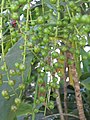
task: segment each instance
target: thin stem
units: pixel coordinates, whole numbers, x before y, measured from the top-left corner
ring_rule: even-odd
[[[24,43],[24,53],[23,60],[23,64],[25,64],[26,56],[26,48],[27,38],[27,34],[25,34]],[[26,26],[25,32],[27,32],[28,25],[29,21],[29,13],[30,7],[29,0],[28,0],[28,4],[27,13]]]
[[[44,17],[44,0],[42,0],[42,11]]]
[[[36,83],[35,93],[34,98],[34,103],[33,107],[35,110],[36,105],[36,101],[38,89],[38,84]],[[32,116],[32,120],[35,120],[35,112],[33,110]]]
[[[61,101],[59,90],[56,90],[56,92],[58,96],[56,99],[57,104],[59,112],[59,113],[61,120],[64,120],[64,117],[62,113],[63,113]]]
[[[1,45],[2,49],[2,60],[4,60],[4,49],[3,36],[3,30],[2,32],[3,24],[3,16],[2,14],[0,17],[0,30],[1,28],[0,32],[0,36],[2,43]],[[5,1],[3,0],[2,0],[1,7],[1,15],[3,12],[3,10]]]
[[[79,119],[79,117],[75,115],[71,114],[69,114],[62,113],[64,116],[68,116],[73,117]],[[56,116],[55,117],[60,115],[60,113],[56,114],[55,114],[47,116],[41,119],[43,120],[44,118],[44,120],[50,117]]]

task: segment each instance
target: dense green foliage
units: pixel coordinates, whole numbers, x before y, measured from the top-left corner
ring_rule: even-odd
[[[90,0],[42,0],[35,3],[35,6],[32,2],[32,0],[16,0],[18,1],[10,0],[1,0],[0,5],[1,5],[0,22],[0,51],[1,55],[0,64],[0,120],[22,120],[20,119],[30,120],[28,119],[37,120],[44,119],[49,120],[50,117],[52,120],[56,120],[60,119],[63,120],[67,120],[66,115],[68,118],[68,120],[74,120],[79,119],[78,111],[76,101],[75,93],[74,89],[76,89],[74,81],[74,76],[72,73],[72,66],[74,65],[76,66],[76,70],[78,74],[78,82],[80,86],[80,90],[82,98],[85,115],[87,120],[90,120],[90,51],[86,52],[85,48],[90,46]],[[63,119],[59,117],[60,112],[57,106],[57,102],[59,96],[60,101],[58,106],[60,107],[60,103],[62,110],[63,114],[65,118]],[[65,107],[65,102],[67,103],[67,110]],[[65,101],[65,94],[67,94],[66,96],[67,100]],[[69,79],[68,83],[66,80]]]

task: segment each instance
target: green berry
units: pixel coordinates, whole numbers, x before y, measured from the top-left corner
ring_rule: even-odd
[[[19,89],[22,90],[26,89],[25,88],[25,83],[24,85],[23,83],[19,85]]]
[[[35,53],[39,53],[40,51],[40,47],[37,45],[38,46],[34,46],[34,51]]]
[[[19,98],[15,98],[15,103],[17,106],[20,105],[21,101],[21,99]]]
[[[11,69],[10,69],[9,73],[11,74],[9,75],[13,75],[12,76],[16,74],[15,70]]]
[[[57,52],[53,52],[52,54],[52,58],[57,58],[58,57],[58,53]]]
[[[41,16],[39,16],[37,20],[38,24],[43,24],[44,22],[44,18]]]
[[[5,71],[5,66],[3,64],[1,67],[2,72],[3,71]]]
[[[8,91],[7,90],[3,90],[2,92],[2,96],[6,99],[8,100],[10,98],[9,95]]]
[[[38,113],[40,111],[38,109],[34,109],[34,113]]]
[[[44,87],[40,87],[39,90],[41,93],[45,93],[45,88]]]
[[[19,67],[20,71],[24,71],[25,69],[25,65],[21,63],[20,65],[19,63]]]
[[[46,99],[42,96],[40,96],[39,99],[42,104],[45,100]]]
[[[12,17],[13,20],[18,20],[19,18],[19,16],[17,12],[14,12],[11,17]]]
[[[15,81],[13,80],[9,80],[8,83],[8,85],[12,87],[13,86],[15,85]]]
[[[41,78],[38,78],[38,84],[43,84],[44,82],[45,81]]]
[[[12,3],[10,7],[12,12],[16,12],[18,10],[19,6],[18,5],[13,3],[13,5]]]
[[[19,63],[16,62],[15,65],[16,68],[19,68]]]
[[[24,4],[28,1],[26,0],[19,0],[20,5],[21,4]]]
[[[57,0],[50,0],[51,5],[52,4],[56,4]]]
[[[18,111],[17,110],[17,107],[14,105],[11,106],[11,111],[14,112]]]

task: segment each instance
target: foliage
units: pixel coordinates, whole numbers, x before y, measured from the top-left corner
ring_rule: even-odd
[[[20,120],[24,114],[24,118],[27,119],[37,120],[41,117],[49,120],[49,118],[56,119],[66,120],[67,119],[71,120],[75,120],[79,118],[81,120],[80,114],[78,115],[79,108],[78,105],[78,101],[77,97],[78,87],[80,87],[80,94],[78,94],[82,96],[82,101],[81,105],[84,106],[84,110],[87,120],[89,120],[90,116],[90,78],[90,62],[89,64],[90,58],[90,51],[86,52],[85,49],[86,46],[90,46],[90,14],[89,16],[90,11],[89,6],[90,8],[90,0],[75,0],[77,1],[71,0],[44,0],[38,1],[34,6],[32,0],[20,0],[16,1],[12,0],[7,1],[3,0],[0,3],[1,7],[0,20],[0,51],[1,55],[0,66],[0,86],[1,84],[0,91],[0,111],[1,115],[0,118],[3,120],[12,120],[16,119]],[[56,115],[58,111],[60,116]],[[66,81],[69,77],[69,82]],[[84,117],[82,120],[85,120]]]

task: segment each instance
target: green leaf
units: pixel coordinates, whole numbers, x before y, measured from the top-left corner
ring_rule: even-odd
[[[86,89],[90,90],[90,77],[88,77],[88,78],[82,81],[81,83]]]
[[[90,72],[86,72],[82,73],[82,75],[80,77],[80,81],[87,79],[89,76],[90,78]]]
[[[7,64],[8,70],[13,69],[15,69],[15,62],[20,62],[18,63],[22,62],[22,52],[19,48],[20,45],[23,45],[23,41],[24,42],[22,38],[11,48],[10,48],[9,52],[6,54],[5,59]],[[10,120],[14,120],[15,114],[11,112],[11,111],[10,109],[12,104],[14,104],[14,97],[11,97],[9,101],[8,99],[8,101],[3,98],[1,94],[0,95],[0,119],[3,120],[7,120],[5,119]],[[33,57],[32,53],[31,53],[27,55],[26,58],[26,69],[24,73],[24,80],[28,79],[27,78],[30,66],[31,66],[30,63],[32,61]],[[15,88],[19,87],[18,86],[18,83],[19,85],[22,81],[21,76],[15,76],[11,77],[12,80],[16,80],[16,83]],[[3,84],[0,88],[0,94],[2,90],[5,89],[11,90],[11,89],[6,82],[5,84]],[[4,81],[8,81],[7,80],[6,72],[2,72],[0,69],[0,74],[3,74],[4,75],[3,78]],[[4,62],[0,62],[0,67],[3,63]],[[17,92],[18,94],[18,91]]]
[[[32,112],[32,105],[27,103],[22,102],[20,105],[20,106],[17,111],[16,114],[18,116],[29,114],[33,113]]]

